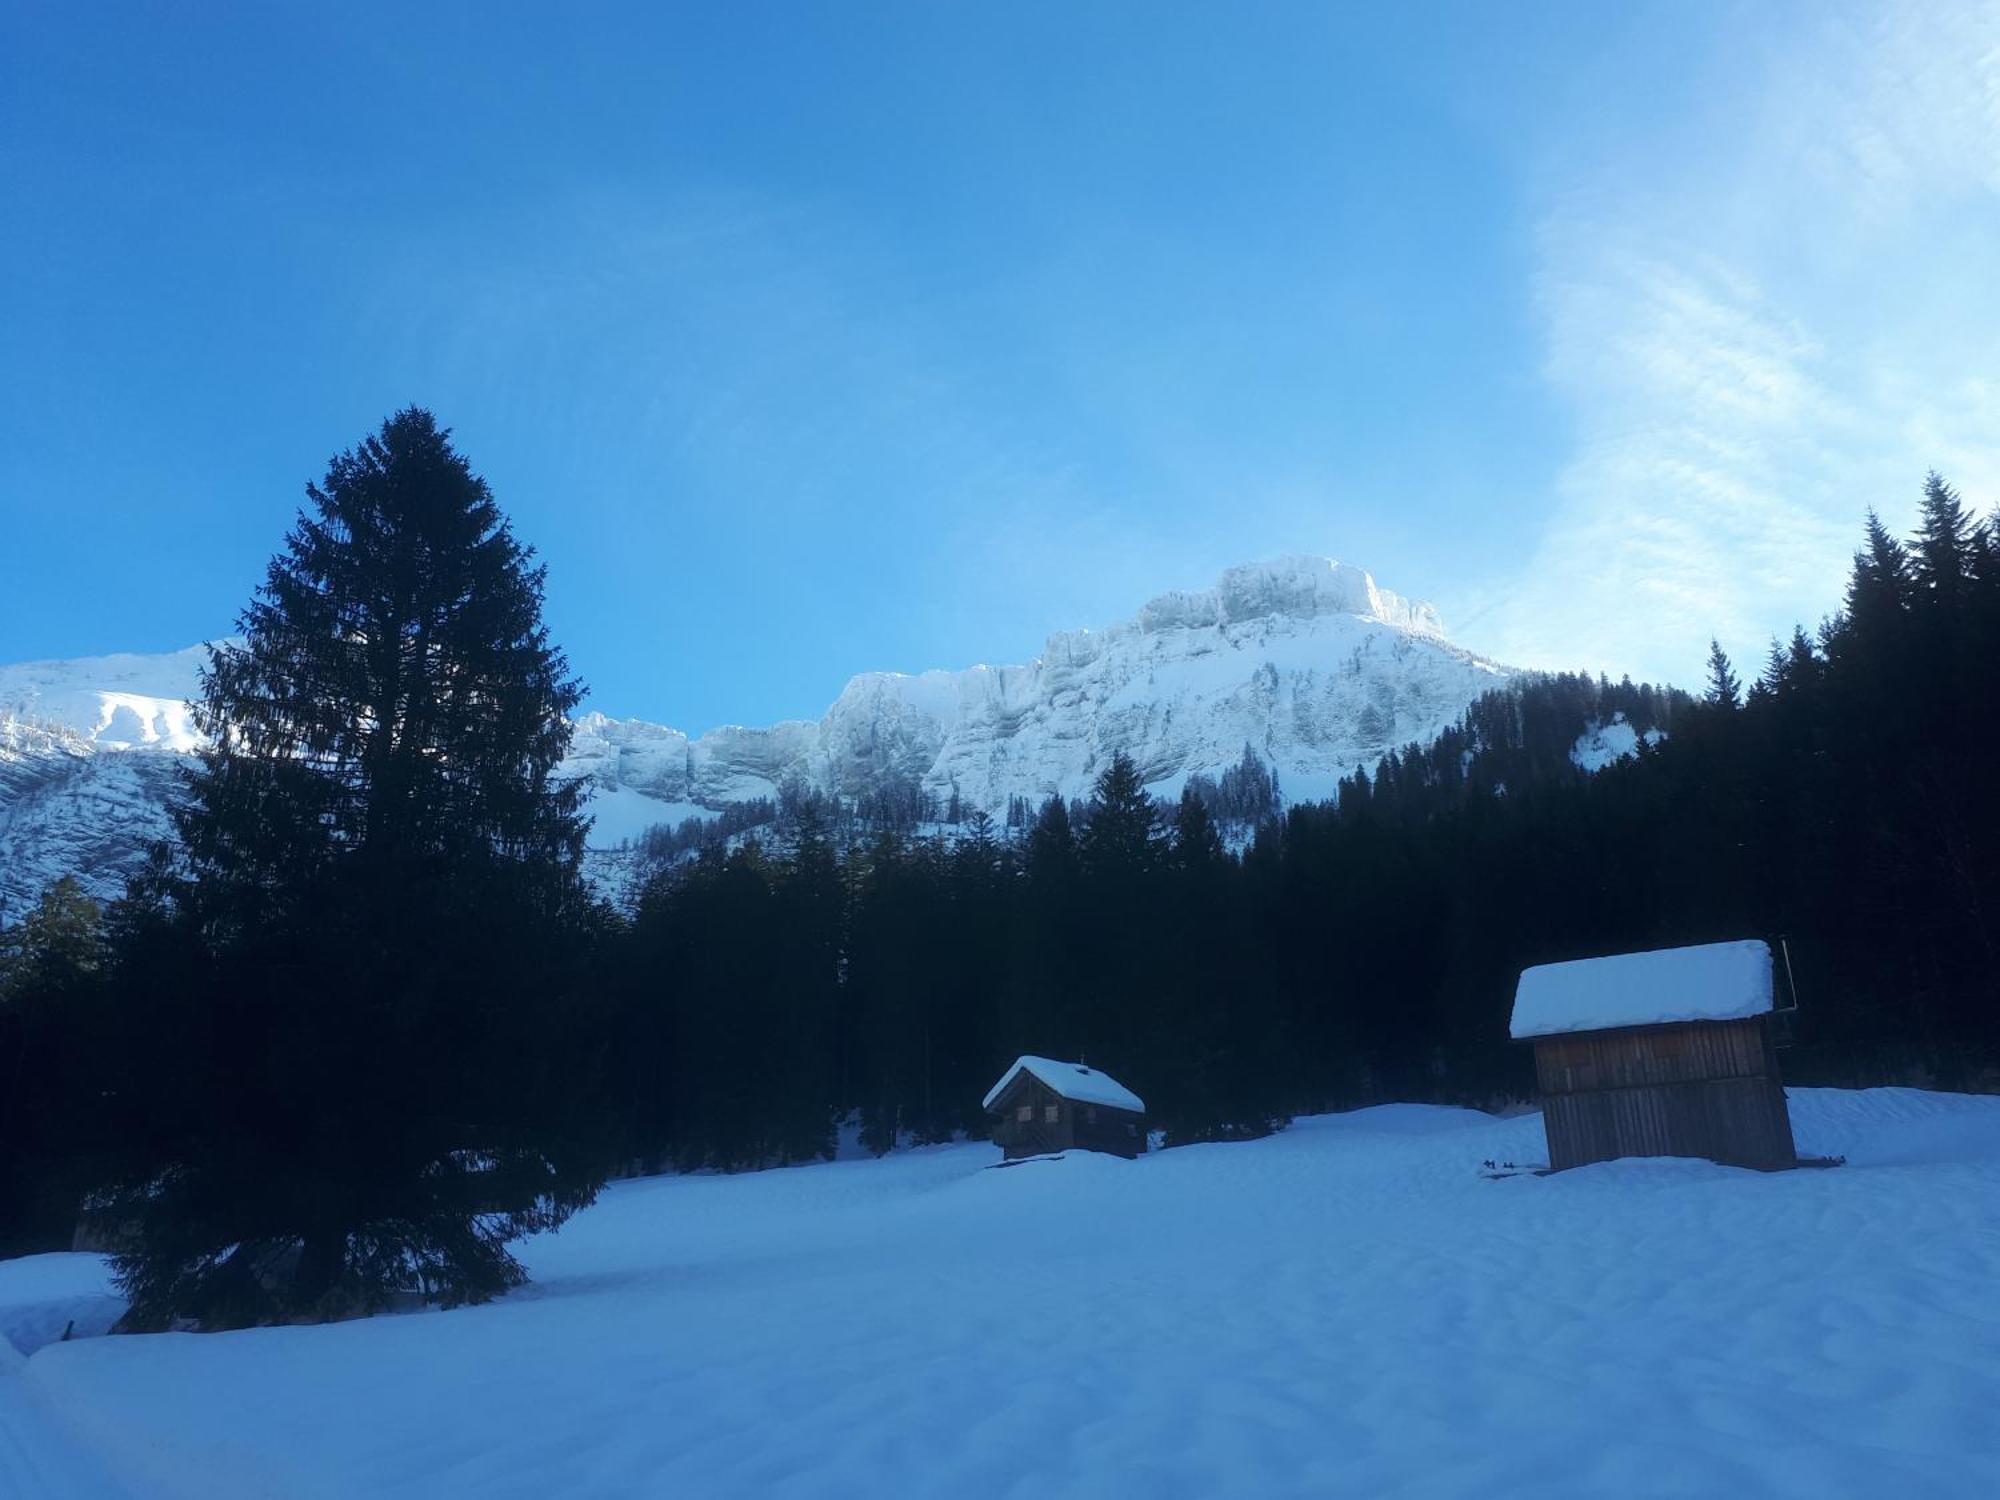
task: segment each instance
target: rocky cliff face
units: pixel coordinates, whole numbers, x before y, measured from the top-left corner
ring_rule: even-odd
[[[22,721],[0,714],[0,923],[19,915],[49,881],[73,873],[99,898],[116,895],[143,863],[151,843],[172,833],[167,809],[180,784],[179,771],[188,754],[99,748],[86,738],[60,726]]]
[[[1432,736],[1508,670],[1446,642],[1434,610],[1380,589],[1363,570],[1320,558],[1289,558],[1227,571],[1214,589],[1156,597],[1131,621],[1102,630],[1057,633],[1030,665],[908,675],[872,673],[855,677],[822,718],[761,729],[724,728],[693,739],[649,723],[590,715],[579,721],[574,758],[602,789],[635,789],[666,802],[709,808],[773,793],[788,777],[845,797],[860,797],[894,777],[998,815],[1011,797],[1083,796],[1105,764],[1121,750],[1136,761],[1156,794],[1174,795],[1191,772],[1214,772],[1239,759],[1246,745],[1276,769],[1288,799],[1328,796],[1337,779],[1396,745]]]
[[[820,720],[716,729],[696,737],[652,722],[587,714],[578,720],[568,769],[592,785],[593,848],[606,852],[650,827],[777,793],[788,781],[852,799],[898,784],[1002,816],[1011,797],[1082,796],[1115,753],[1131,755],[1157,796],[1176,796],[1189,774],[1218,772],[1251,750],[1275,770],[1287,801],[1327,797],[1338,779],[1397,745],[1431,738],[1509,671],[1446,641],[1435,611],[1379,588],[1364,570],[1322,558],[1292,557],[1228,570],[1211,590],[1160,595],[1122,625],[1050,636],[1040,659],[1022,666],[855,676]],[[0,898],[13,911],[49,878],[75,871],[100,893],[113,894],[165,826],[175,767],[196,744],[182,700],[194,692],[201,647],[163,657],[114,657],[0,668]]]

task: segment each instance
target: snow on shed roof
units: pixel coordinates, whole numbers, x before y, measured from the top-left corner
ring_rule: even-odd
[[[1773,1007],[1772,959],[1766,942],[1750,940],[1624,954],[1530,967],[1520,975],[1509,1032],[1514,1039],[1623,1027],[1742,1018],[1767,1012]]]
[[[985,1097],[982,1107],[989,1109],[1023,1069],[1066,1099],[1080,1103],[1095,1104],[1143,1114],[1145,1107],[1143,1101],[1108,1075],[1083,1064],[1059,1061],[1032,1055],[1024,1055],[1017,1059]]]

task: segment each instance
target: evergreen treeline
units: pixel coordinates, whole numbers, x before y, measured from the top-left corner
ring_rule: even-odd
[[[577,689],[538,625],[540,580],[472,475],[420,412],[335,463],[245,623],[246,648],[217,659],[202,712],[215,741],[182,820],[183,849],[106,914],[61,884],[0,949],[1,1190],[24,1209],[0,1249],[66,1243],[82,1198],[135,1295],[134,1326],[333,1315],[410,1289],[447,1301],[487,1297],[519,1277],[507,1240],[557,1223],[616,1170],[752,1168],[825,1156],[850,1118],[869,1149],[985,1132],[981,1095],[1020,1052],[1087,1058],[1138,1090],[1171,1143],[1264,1134],[1298,1112],[1397,1098],[1491,1102],[1529,1092],[1529,1058],[1505,1037],[1513,983],[1524,965],[1583,955],[1754,935],[1786,938],[1800,998],[1792,1081],[1990,1083],[2000,1054],[1995,948],[2000,541],[1933,475],[1918,536],[1901,544],[1872,518],[1840,614],[1774,647],[1747,689],[1718,648],[1704,696],[1573,675],[1532,678],[1485,696],[1433,745],[1409,747],[1342,783],[1337,800],[1273,815],[1277,788],[1255,756],[1161,807],[1122,756],[1106,766],[1088,801],[1011,805],[1003,822],[908,796],[865,810],[792,790],[728,837],[675,835],[625,915],[581,894],[576,794],[551,779]],[[1629,752],[1608,764],[1578,752],[1594,742]]]
[[[654,826],[633,841],[638,885],[702,852],[726,851],[740,843],[744,834],[758,833],[761,841],[788,847],[804,823],[846,847],[885,832],[909,838],[925,833],[986,838],[996,832],[991,814],[967,804],[956,790],[942,798],[909,775],[888,774],[861,796],[843,799],[795,779],[781,785],[777,798],[755,798],[731,804],[715,813]],[[1186,778],[1185,790],[1199,799],[1225,838],[1239,843],[1283,809],[1276,772],[1246,743],[1241,759],[1215,777],[1198,771]],[[1017,835],[1036,819],[1037,804],[1019,795],[1009,798],[1005,832]],[[1084,816],[1083,802],[1071,803],[1071,817]]]
[[[1008,838],[906,840],[890,833],[839,850],[816,834],[786,857],[747,843],[654,876],[632,922],[617,1010],[645,1031],[617,1050],[649,1069],[623,1087],[660,1107],[630,1111],[634,1160],[729,1169],[826,1150],[837,1117],[857,1109],[870,1146],[984,1132],[979,1097],[1016,1052],[1090,1058],[1138,1089],[1173,1142],[1260,1133],[1303,1111],[1395,1098],[1491,1102],[1531,1091],[1530,1058],[1505,1035],[1515,980],[1526,965],[1594,954],[1758,935],[1785,939],[1800,1001],[1789,1065],[1794,1081],[1990,1084],[2000,1045],[1993,947],[2000,812],[1984,755],[1999,736],[2000,582],[1995,540],[1935,475],[1926,484],[1922,533],[1906,548],[1871,518],[1844,612],[1777,644],[1747,692],[1718,648],[1705,696],[1575,675],[1543,676],[1487,694],[1432,745],[1411,746],[1342,783],[1337,800],[1266,819],[1239,858],[1226,852],[1208,789],[1196,782],[1173,808],[1152,806],[1129,762],[1114,760],[1089,803],[1012,812]],[[1628,753],[1608,764],[1578,752],[1603,739]]]
[[[1337,806],[1293,808],[1281,833],[1252,852],[1249,865],[1316,866],[1313,898],[1334,891],[1333,911],[1379,916],[1333,929],[1367,971],[1401,982],[1415,1015],[1383,1023],[1398,1088],[1415,1088],[1423,1072],[1468,1093],[1524,1076],[1524,1060],[1503,1042],[1508,996],[1522,966],[1576,956],[1748,936],[1785,937],[1800,1006],[1789,1067],[1793,1082],[1934,1081],[1948,1087],[1989,1087],[2000,1058],[2000,985],[1995,978],[1996,900],[2000,900],[2000,804],[1989,756],[2000,730],[2000,541],[1936,474],[1926,480],[1920,533],[1904,546],[1871,515],[1841,613],[1772,647],[1748,689],[1717,646],[1702,700],[1599,685],[1608,706],[1668,731],[1665,740],[1594,776],[1566,775],[1555,759],[1562,735],[1535,734],[1534,720],[1580,682],[1489,697],[1436,746],[1386,759],[1375,777],[1347,783]]]

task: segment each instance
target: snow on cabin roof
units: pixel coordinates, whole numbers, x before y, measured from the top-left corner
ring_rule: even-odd
[[[1753,939],[1616,955],[1532,967],[1521,973],[1509,1032],[1514,1039],[1623,1027],[1746,1018],[1773,1009],[1772,959],[1768,945]]]
[[[1074,1102],[1099,1105],[1142,1114],[1146,1106],[1139,1097],[1102,1072],[1080,1063],[1065,1062],[1024,1054],[1013,1064],[984,1098],[982,1108],[990,1109],[1019,1073],[1025,1070],[1061,1096]]]

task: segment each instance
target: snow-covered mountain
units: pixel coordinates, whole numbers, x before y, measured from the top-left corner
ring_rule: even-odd
[[[1130,754],[1156,795],[1174,796],[1192,773],[1214,774],[1242,759],[1246,745],[1275,771],[1287,801],[1327,797],[1338,779],[1397,745],[1431,739],[1479,695],[1508,677],[1510,670],[1449,643],[1434,610],[1379,588],[1367,572],[1323,557],[1289,557],[1227,570],[1211,590],[1160,595],[1122,625],[1051,635],[1039,659],[1022,666],[855,676],[822,717],[759,728],[725,726],[695,737],[647,720],[579,717],[568,768],[592,784],[593,849],[605,854],[650,828],[777,793],[788,781],[850,799],[893,787],[914,787],[1002,817],[1011,797],[1082,796],[1116,752]],[[114,656],[0,668],[0,911],[18,911],[48,879],[74,871],[97,893],[112,895],[162,832],[177,767],[198,742],[185,710],[205,648],[158,656]]]
[[[95,895],[116,895],[143,860],[149,844],[171,833],[168,804],[179,784],[178,768],[199,743],[187,710],[207,648],[199,646],[163,655],[121,655],[0,667],[0,921],[23,910],[46,883],[65,874],[76,874]]]

